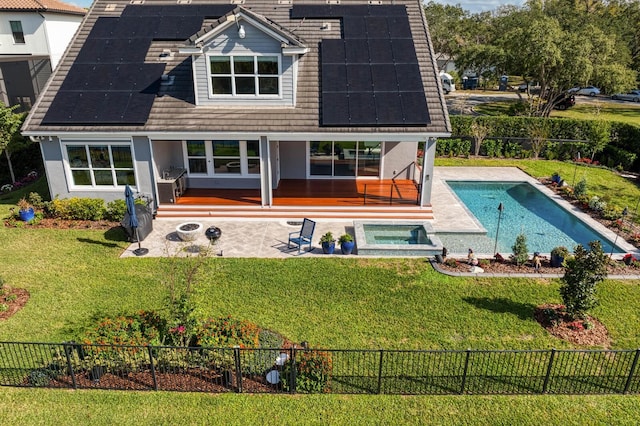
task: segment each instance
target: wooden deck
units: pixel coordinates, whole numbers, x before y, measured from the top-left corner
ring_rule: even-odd
[[[419,192],[416,184],[410,180],[386,180],[382,181],[374,180],[281,180],[278,188],[273,191],[274,206],[333,206],[337,207],[417,205]],[[178,199],[177,205],[203,205],[226,206],[261,205],[260,189],[187,189],[184,195]]]

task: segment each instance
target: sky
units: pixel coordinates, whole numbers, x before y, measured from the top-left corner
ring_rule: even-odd
[[[464,9],[473,13],[494,10],[499,6],[506,4],[511,4],[522,5],[523,0],[502,1],[496,0],[462,0],[458,1],[454,0],[436,0],[436,3],[448,4],[453,5],[459,4]],[[92,4],[92,0],[63,0],[65,3],[74,4],[81,7],[88,7]]]

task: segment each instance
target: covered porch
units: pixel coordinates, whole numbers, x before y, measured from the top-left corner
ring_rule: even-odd
[[[317,206],[348,207],[415,206],[419,205],[420,185],[409,179],[368,180],[324,179],[315,180],[299,179],[281,179],[277,188],[273,190],[273,206]],[[261,206],[261,194],[260,189],[213,189],[189,188],[177,201],[176,205],[191,206],[205,205],[214,206]]]

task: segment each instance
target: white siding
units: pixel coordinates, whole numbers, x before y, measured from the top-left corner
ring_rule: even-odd
[[[45,24],[47,39],[49,46],[50,59],[52,68],[55,69],[57,65],[78,28],[83,18],[82,16],[78,16],[54,14],[45,14]]]
[[[21,12],[9,13],[5,12],[0,14],[0,53],[3,55],[15,55],[30,54],[36,56],[48,56],[49,54],[44,25],[44,20],[38,13],[19,13]],[[10,21],[20,21],[22,25],[25,40],[25,44],[15,44],[13,38]]]
[[[197,104],[209,106],[227,106],[231,105],[246,106],[294,106],[293,78],[295,78],[292,56],[280,56],[282,73],[281,82],[281,93],[279,98],[256,98],[252,99],[209,97],[209,77],[207,69],[207,54],[226,55],[262,55],[266,54],[281,55],[281,49],[280,42],[254,27],[244,22],[246,37],[241,40],[237,34],[237,29],[234,25],[222,32],[207,43],[203,50],[205,54],[194,56],[193,61]]]

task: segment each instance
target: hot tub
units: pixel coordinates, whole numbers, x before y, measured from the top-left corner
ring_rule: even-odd
[[[419,221],[354,221],[355,232],[358,251],[358,255],[385,256],[434,256],[442,253],[442,242],[436,237],[431,224],[427,222]]]

